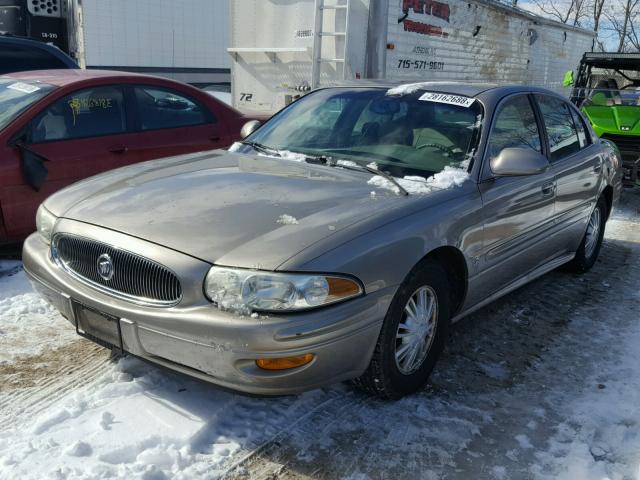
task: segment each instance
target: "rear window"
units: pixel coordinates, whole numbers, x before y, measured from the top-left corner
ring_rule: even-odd
[[[52,85],[34,81],[26,81],[14,79],[7,77],[2,77],[0,80],[0,130],[5,128],[26,109],[39,100],[53,91],[56,87]]]
[[[71,58],[66,62],[43,49],[16,45],[10,45],[0,50],[0,74],[34,70],[74,68]]]

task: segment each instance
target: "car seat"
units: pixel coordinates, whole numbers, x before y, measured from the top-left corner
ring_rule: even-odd
[[[31,142],[36,143],[47,141],[58,140],[70,137],[73,120],[72,111],[67,106],[65,102],[58,102],[45,111],[36,122],[31,135]]]
[[[613,78],[609,78],[611,79],[606,80],[607,86],[611,93],[611,98],[612,98],[615,105],[621,105],[622,101],[617,81]]]
[[[598,82],[593,90],[591,94],[590,103],[596,106],[610,106],[614,105],[614,101],[612,97],[612,93],[609,87],[608,81],[603,79]]]

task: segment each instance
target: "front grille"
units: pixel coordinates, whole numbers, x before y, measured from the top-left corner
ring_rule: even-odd
[[[625,162],[632,162],[637,160],[640,156],[640,136],[628,135],[603,134],[601,138],[611,141],[616,144]]]
[[[171,270],[155,262],[136,254],[122,250],[101,242],[74,235],[59,234],[53,239],[52,255],[58,264],[74,277],[94,287],[138,304],[157,306],[170,306],[176,304],[182,296],[181,286],[177,277]],[[111,265],[110,275],[101,275],[99,271],[99,259],[105,260],[105,254],[109,257]]]

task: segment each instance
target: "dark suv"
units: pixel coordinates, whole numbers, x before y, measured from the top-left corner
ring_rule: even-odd
[[[38,70],[51,69],[75,69],[79,67],[76,62],[57,47],[41,42],[24,38],[16,37],[0,36],[0,75],[14,72]]]

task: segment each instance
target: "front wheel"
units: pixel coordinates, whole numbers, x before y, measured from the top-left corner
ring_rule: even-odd
[[[585,234],[573,260],[566,265],[567,270],[579,273],[583,273],[589,270],[595,263],[599,254],[603,240],[607,215],[607,206],[604,198],[600,197],[590,217]]]
[[[416,391],[425,384],[443,349],[450,320],[449,284],[445,270],[435,260],[427,260],[422,262],[408,275],[393,299],[386,316],[369,366],[364,374],[354,381],[355,385],[367,392],[383,398],[394,399]]]

